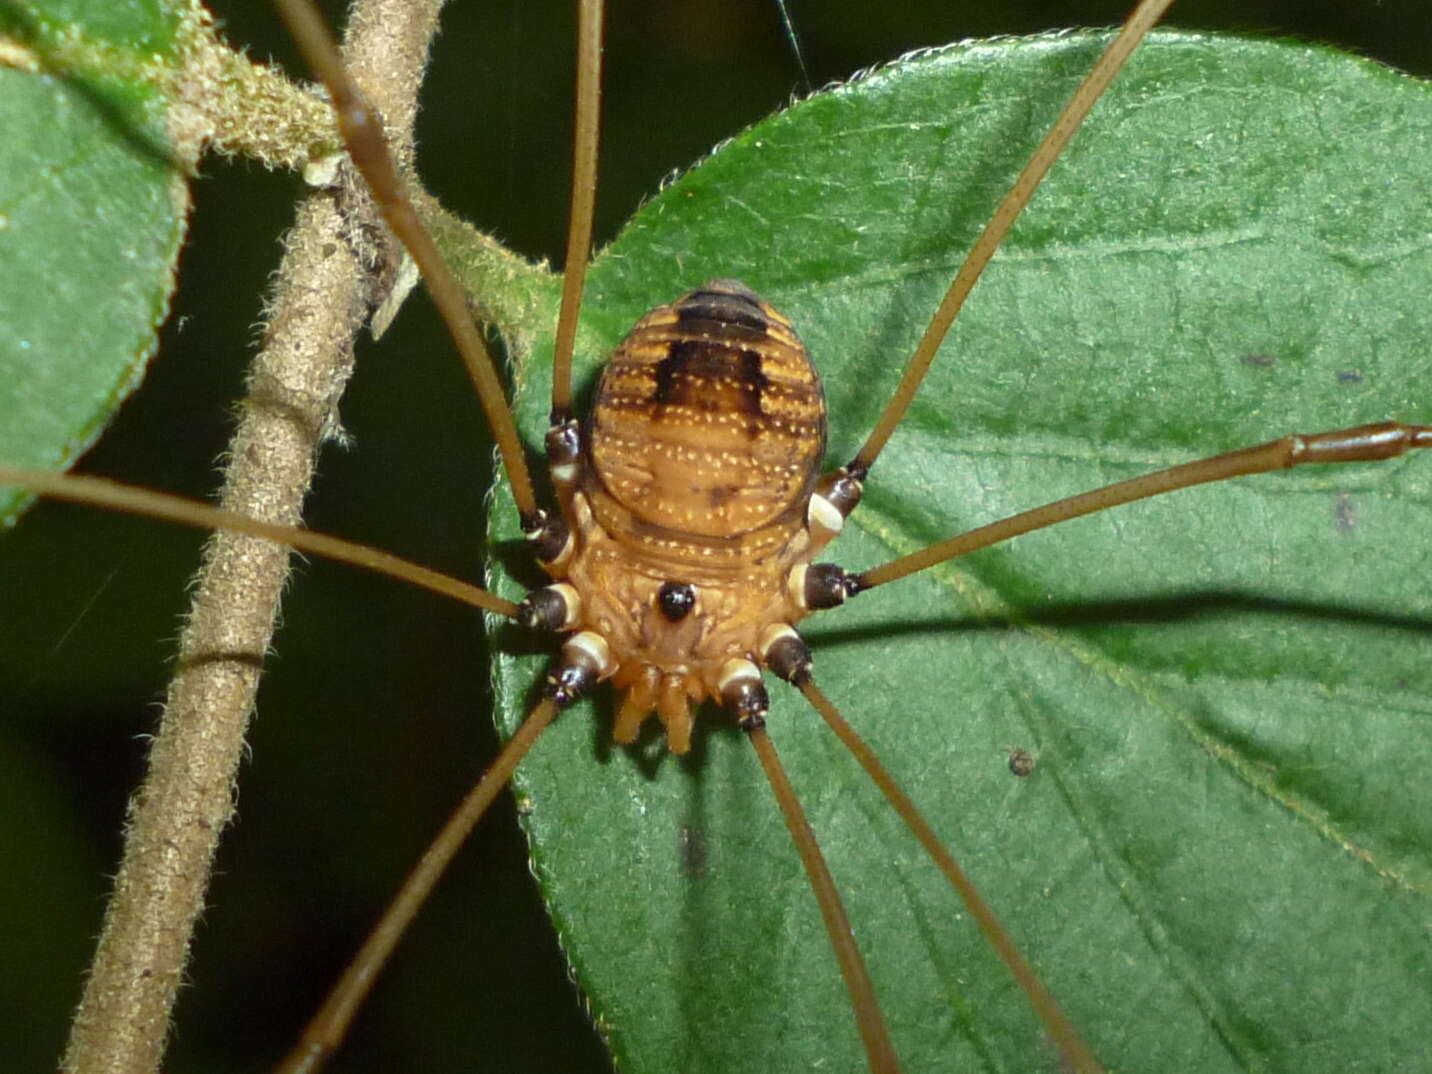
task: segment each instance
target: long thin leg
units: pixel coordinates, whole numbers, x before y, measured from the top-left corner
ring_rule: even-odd
[[[872,1074],[894,1074],[900,1070],[899,1062],[890,1040],[867,968],[855,942],[849,921],[822,853],[772,743],[763,726],[744,727],[755,748],[813,888],[850,997]]]
[[[953,280],[909,362],[901,380],[873,430],[848,467],[854,474],[868,471],[910,406],[939,348],[964,303],[988,263],[1056,159],[1137,46],[1168,9],[1174,0],[1142,0],[1066,105],[990,219]]]
[[[1414,449],[1432,447],[1432,427],[1387,422],[1313,434],[1291,435],[1263,444],[1179,465],[1050,503],[953,537],[856,576],[857,591],[881,585],[977,550],[1041,528],[1123,504],[1191,486],[1306,464],[1386,460]]]
[[[15,485],[56,499],[96,506],[203,529],[223,529],[265,539],[404,581],[467,604],[515,619],[517,605],[486,590],[370,546],[295,527],[267,523],[190,499],[125,485],[102,478],[64,474],[0,465],[0,485]]]
[[[1078,1074],[1097,1074],[1103,1069],[1057,1003],[1019,951],[1008,932],[918,810],[869,747],[807,674],[792,680],[860,764],[938,866],[965,905],[987,941],[1026,994],[1059,1050],[1065,1068]]]
[[[421,226],[388,150],[380,122],[346,72],[343,61],[327,29],[309,0],[274,0],[306,60],[330,92],[343,139],[354,162],[367,181],[386,222],[414,259],[433,299],[456,344],[475,387],[504,463],[519,513],[525,521],[537,518],[537,505],[517,429],[494,364],[469,313],[464,296],[426,230]]]
[[[577,81],[573,173],[563,291],[554,347],[552,382],[552,425],[557,425],[571,417],[571,369],[575,335],[591,244],[595,198],[600,116],[603,0],[582,0],[579,6]]]
[[[558,712],[557,701],[544,697],[446,823],[403,884],[399,892],[287,1057],[276,1069],[276,1074],[309,1074],[320,1069],[341,1042],[353,1018],[395,946],[456,853],[534,743]]]

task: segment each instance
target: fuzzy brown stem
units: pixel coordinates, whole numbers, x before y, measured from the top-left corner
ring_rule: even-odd
[[[150,1074],[160,1062],[195,919],[201,911],[217,837],[232,815],[233,786],[243,749],[243,736],[287,573],[288,551],[265,541],[218,532],[206,548],[144,783],[129,804],[124,852],[95,956],[61,1068],[74,1074]],[[336,405],[352,363],[352,341],[372,300],[368,253],[352,240],[363,231],[349,195],[325,192],[308,198],[290,235],[271,300],[265,341],[251,372],[239,427],[231,443],[221,499],[224,508],[288,526],[298,522],[319,442],[335,422]],[[410,146],[414,103],[436,17],[437,1],[363,0],[354,13],[348,44],[350,63],[401,145]]]

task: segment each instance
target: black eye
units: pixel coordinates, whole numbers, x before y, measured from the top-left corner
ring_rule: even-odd
[[[667,582],[660,588],[657,598],[657,605],[662,615],[669,621],[673,623],[679,622],[689,614],[696,602],[696,592],[694,587],[685,583]]]

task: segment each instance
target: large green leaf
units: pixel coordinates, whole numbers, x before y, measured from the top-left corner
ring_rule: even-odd
[[[820,679],[926,810],[1102,1059],[1116,1070],[1407,1070],[1424,1056],[1432,993],[1426,926],[1432,890],[1432,798],[1416,772],[1432,759],[1431,601],[1432,459],[1309,471],[1193,491],[1037,534],[874,593],[810,623]],[[1019,509],[1165,465],[1289,432],[1431,413],[1432,92],[1390,71],[1313,48],[1166,34],[1143,48],[995,260],[908,419],[879,463],[836,559],[861,568]],[[718,274],[740,276],[793,318],[820,366],[832,412],[831,464],[854,454],[963,250],[1104,39],[1079,35],[952,48],[878,73],[747,131],[645,208],[593,268],[582,345],[584,380],[643,309]],[[745,741],[719,718],[710,720],[691,764],[664,757],[656,739],[633,753],[604,746],[611,700],[567,714],[517,779],[536,867],[572,962],[624,1070],[864,1070],[846,999],[798,864]],[[793,693],[779,689],[771,723],[844,892],[895,1038],[909,1070],[1057,1069],[1037,1021],[914,842]],[[509,722],[522,713],[544,658],[500,655],[497,680]],[[540,365],[526,372],[520,406],[525,427],[541,427],[547,379]],[[1006,749],[1019,746],[1039,759],[1027,780],[1010,774]]]
[[[187,206],[184,164],[172,159],[166,120],[170,101],[160,87],[166,72],[179,63],[173,8],[154,1],[120,5],[0,2],[0,34],[9,63],[0,65],[0,123],[6,134],[0,159],[0,261],[7,267],[0,295],[0,458],[12,463],[64,469],[88,447],[141,375],[167,311]],[[18,489],[0,490],[0,525],[8,524],[23,495]]]
[[[162,88],[165,74],[179,64],[175,5],[149,0],[120,4],[0,0],[0,368],[0,458],[9,463],[64,469],[89,446],[142,375],[167,312],[188,204],[185,168],[173,160],[167,124],[172,101]],[[52,1068],[88,940],[83,932],[93,932],[94,878],[114,866],[84,835],[82,813],[53,757],[39,759],[19,726],[30,628],[31,581],[44,576],[48,557],[44,555],[0,581],[0,645],[8,657],[0,662],[0,719],[7,731],[0,748],[0,813],[14,820],[0,831],[0,857],[11,863],[9,883],[0,886],[8,967],[26,967],[0,987],[0,1022],[17,1030],[3,1040],[7,1067],[18,1070]],[[8,529],[27,498],[20,490],[0,487],[0,532]]]

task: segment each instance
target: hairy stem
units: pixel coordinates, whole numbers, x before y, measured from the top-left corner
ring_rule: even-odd
[[[207,545],[145,780],[129,805],[123,859],[62,1066],[66,1072],[148,1074],[159,1066],[195,920],[201,911],[217,837],[232,815],[233,787],[264,653],[270,644],[279,598],[287,575],[288,552],[269,542],[220,532]],[[336,404],[352,365],[352,341],[373,298],[370,269],[375,257],[353,238],[367,231],[366,199],[346,188],[311,195],[299,211],[268,306],[267,332],[249,377],[249,394],[228,453],[221,502],[224,508],[280,524],[296,524],[311,479],[317,446],[335,423]],[[409,160],[415,100],[436,18],[437,0],[362,0],[354,12],[346,48],[353,71],[387,121],[403,161]]]

